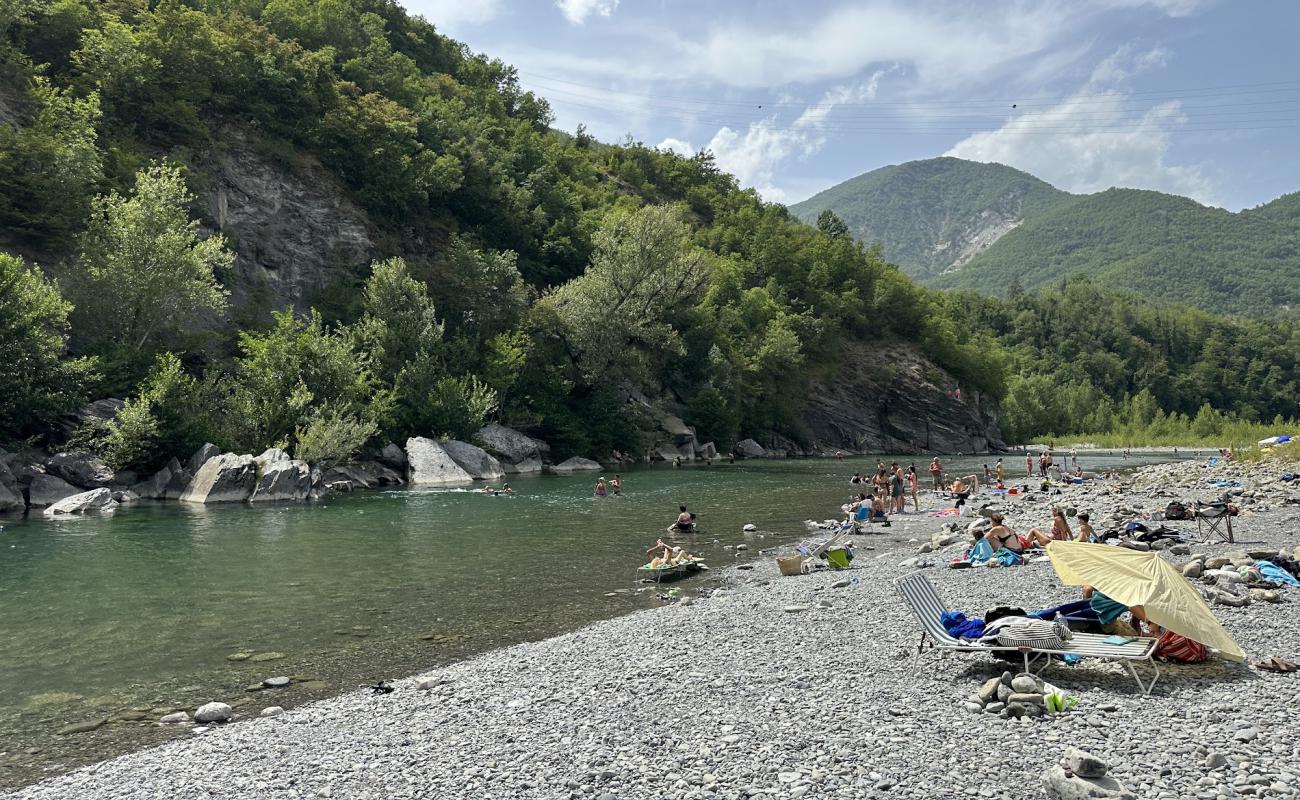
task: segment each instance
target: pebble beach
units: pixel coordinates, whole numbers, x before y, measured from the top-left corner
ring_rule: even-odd
[[[1058,764],[1067,747],[1081,748],[1106,762],[1120,796],[1170,798],[1300,797],[1300,673],[1273,673],[1218,659],[1199,665],[1166,665],[1152,696],[1144,696],[1119,665],[1094,660],[1049,666],[1042,676],[1080,702],[1065,714],[1012,719],[967,708],[968,697],[1009,667],[985,654],[917,654],[919,627],[894,590],[893,580],[919,569],[928,574],[948,608],[978,615],[1001,603],[1041,609],[1079,598],[1079,588],[1061,585],[1050,563],[1035,560],[1021,567],[949,569],[970,538],[955,540],[943,524],[968,522],[913,513],[874,534],[857,536],[852,569],[781,577],[771,552],[741,566],[714,564],[713,579],[686,581],[664,606],[597,623],[566,635],[506,648],[395,683],[391,694],[361,690],[271,716],[195,727],[193,736],[75,771],[3,796],[9,800],[189,798],[593,798],[1008,798],[1043,796],[1043,774]],[[1053,504],[1089,511],[1099,532],[1115,519],[1229,491],[1240,508],[1234,544],[1198,539],[1196,521],[1166,522],[1197,540],[1162,556],[1181,566],[1199,554],[1207,559],[1266,551],[1293,555],[1300,542],[1300,482],[1281,483],[1277,465],[1220,466],[1184,462],[1143,468],[1120,484],[1084,484],[1022,498],[990,497],[1018,532],[1048,525]],[[1276,600],[1211,607],[1251,660],[1272,656],[1300,661],[1300,589],[1281,589]],[[1238,481],[1234,489],[1210,488],[1205,479]],[[837,517],[838,509],[808,509],[811,518]]]

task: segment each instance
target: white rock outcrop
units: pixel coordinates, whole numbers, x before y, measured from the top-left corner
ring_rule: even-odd
[[[112,497],[112,493],[109,489],[101,487],[66,498],[52,505],[45,510],[44,515],[53,517],[58,516],[112,513],[119,505]]]
[[[474,479],[479,480],[495,481],[503,478],[505,473],[501,464],[498,460],[483,449],[471,444],[455,440],[444,440],[440,442],[444,449],[453,460]]]
[[[250,503],[275,502],[304,502],[310,499],[313,487],[313,476],[311,466],[303,460],[275,460],[265,464],[249,499]]]
[[[473,479],[450,455],[440,442],[422,437],[412,437],[406,441],[406,451],[408,462],[408,479],[411,486],[446,486],[472,483]]]
[[[225,453],[206,460],[179,498],[183,502],[210,504],[228,502],[243,502],[249,499],[257,483],[257,464],[252,456]]]

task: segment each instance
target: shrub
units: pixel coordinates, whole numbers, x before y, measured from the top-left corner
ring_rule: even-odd
[[[378,432],[378,428],[373,422],[359,419],[355,416],[324,407],[318,410],[305,426],[296,428],[295,436],[297,443],[295,454],[297,458],[315,464],[328,465],[347,462]]]

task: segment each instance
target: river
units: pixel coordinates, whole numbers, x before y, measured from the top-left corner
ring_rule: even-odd
[[[635,569],[683,502],[699,514],[700,532],[678,540],[717,569],[807,535],[802,520],[835,516],[849,494],[848,475],[874,467],[876,457],[835,460],[787,460],[624,471],[623,497],[593,498],[594,475],[517,477],[511,497],[461,490],[363,491],[311,505],[271,507],[139,504],[108,517],[50,521],[40,518],[3,521],[0,549],[0,788],[188,732],[151,724],[165,711],[223,699],[250,714],[267,705],[294,705],[386,678],[398,677],[506,644],[554,635],[589,622],[660,603],[660,588],[638,583]],[[1137,466],[1137,460],[1097,455],[1081,459],[1085,467]],[[262,678],[284,675],[296,679],[289,688],[249,692]],[[951,472],[968,473],[992,458],[948,458]],[[59,734],[66,726],[107,720],[94,731]],[[1008,475],[1023,475],[1023,456],[1008,457]],[[760,535],[743,534],[745,523],[757,524]],[[708,576],[679,584],[688,591]]]

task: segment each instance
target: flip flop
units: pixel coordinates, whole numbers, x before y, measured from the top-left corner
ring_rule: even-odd
[[[1284,673],[1294,672],[1300,669],[1300,665],[1290,661],[1274,656],[1255,662],[1254,666],[1259,669],[1273,672]]]

